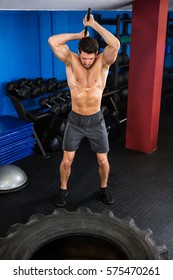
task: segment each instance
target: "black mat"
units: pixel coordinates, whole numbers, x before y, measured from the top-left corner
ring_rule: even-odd
[[[166,244],[168,248],[169,259],[173,259],[173,172],[173,127],[172,123],[173,111],[173,98],[162,100],[162,105],[159,134],[158,149],[149,155],[129,150],[125,148],[125,124],[122,128],[123,132],[120,138],[110,143],[111,149],[110,148],[109,159],[111,167],[109,181],[109,186],[115,198],[115,204],[107,207],[101,202],[98,192],[100,186],[99,184],[98,167],[95,155],[91,149],[87,140],[83,141],[74,161],[71,177],[69,181],[69,194],[66,209],[70,211],[75,210],[81,206],[89,207],[92,211],[99,212],[106,208],[111,209],[117,217],[122,218],[130,217],[134,219],[138,227],[142,229],[149,228],[153,230],[153,237],[158,245]],[[38,213],[49,214],[56,208],[54,204],[55,197],[59,186],[59,174],[58,170],[62,155],[61,151],[51,154],[50,159],[43,159],[41,155],[34,154],[27,157],[14,163],[23,169],[31,180],[31,184],[22,190],[15,193],[5,194],[0,194],[0,236],[4,236],[10,225],[17,223],[25,223],[32,214]]]

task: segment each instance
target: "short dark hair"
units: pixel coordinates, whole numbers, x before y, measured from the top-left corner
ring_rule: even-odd
[[[99,46],[97,40],[89,36],[85,36],[87,37],[84,37],[79,41],[78,46],[79,53],[83,52],[82,51],[89,54],[93,53],[97,53],[97,52],[99,48]]]

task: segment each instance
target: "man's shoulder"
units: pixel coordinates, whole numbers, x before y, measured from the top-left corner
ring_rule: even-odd
[[[78,60],[79,56],[77,54],[71,51],[70,52],[72,58],[77,58]]]
[[[72,65],[74,60],[76,59],[77,60],[78,59],[78,55],[71,51],[69,51],[69,55],[67,61],[66,62],[66,66]]]

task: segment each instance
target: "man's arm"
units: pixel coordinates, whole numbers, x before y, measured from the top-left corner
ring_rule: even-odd
[[[110,32],[103,27],[95,21],[93,15],[90,15],[90,18],[88,22],[86,16],[83,21],[84,25],[84,26],[88,26],[92,27],[95,31],[99,33],[102,38],[103,38],[107,45],[104,50],[103,55],[103,57],[105,61],[108,65],[111,65],[116,59],[118,52],[120,48],[120,43],[118,39]]]
[[[69,34],[64,34],[54,35],[50,37],[49,36],[48,42],[52,50],[56,56],[57,58],[66,63],[70,63],[70,51],[67,45],[65,44],[69,41],[74,40],[80,40],[84,35],[84,31],[83,31],[79,33]]]

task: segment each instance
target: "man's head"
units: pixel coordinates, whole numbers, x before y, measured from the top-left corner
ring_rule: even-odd
[[[95,60],[98,53],[99,46],[97,40],[89,36],[85,37],[84,37],[79,41],[78,48],[80,60],[83,66],[87,69],[89,69],[93,64]]]

